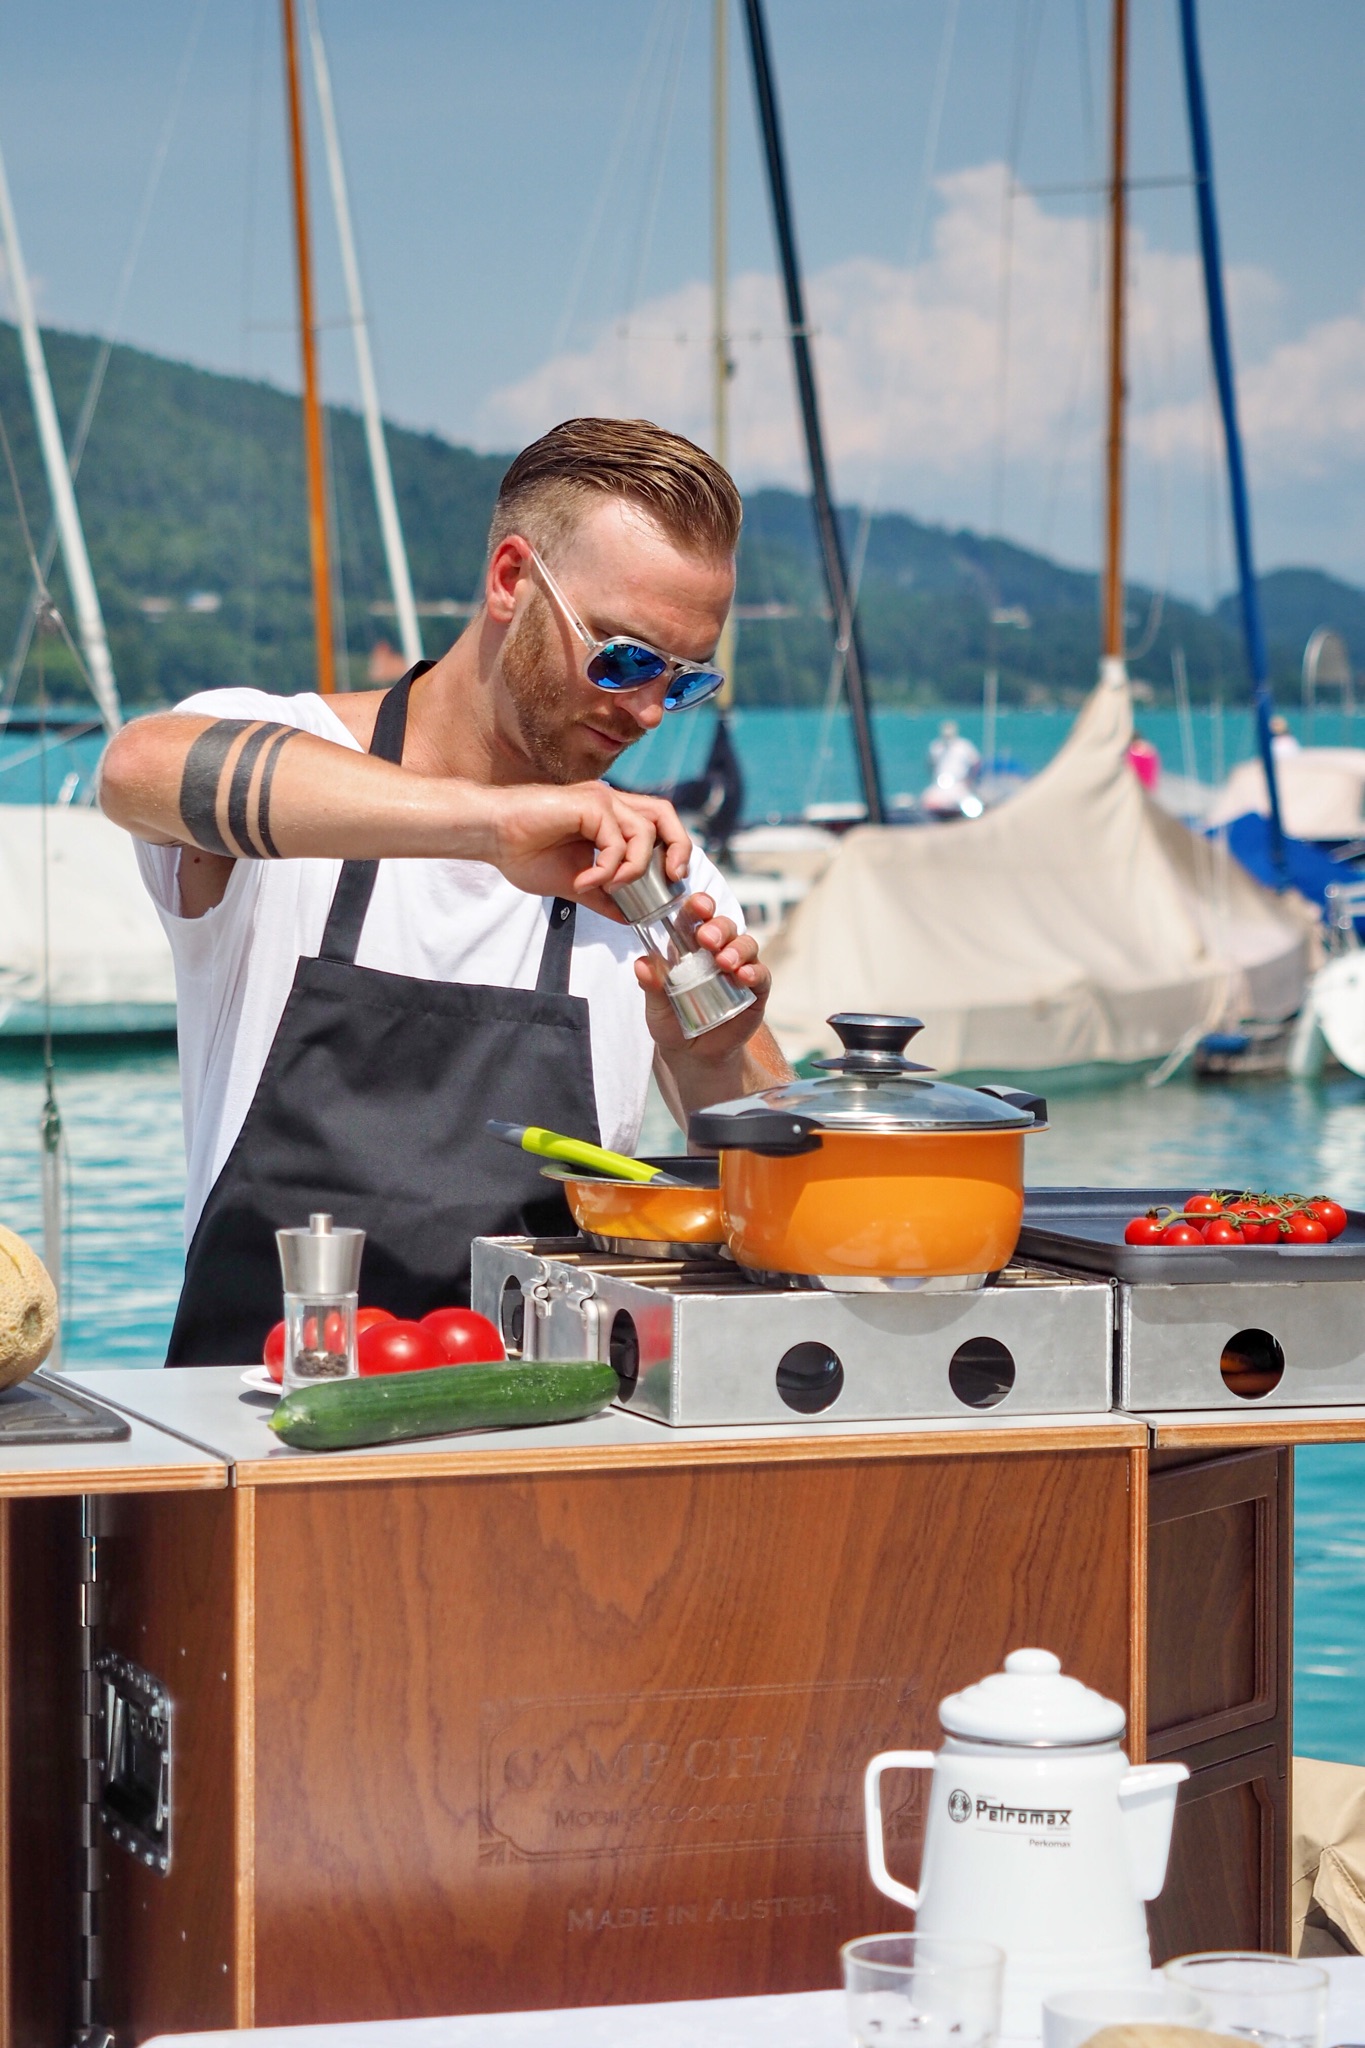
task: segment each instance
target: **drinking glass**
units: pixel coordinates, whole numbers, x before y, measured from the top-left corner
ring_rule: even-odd
[[[1000,2026],[1004,1951],[983,1941],[914,1934],[886,1934],[854,1940],[841,1949],[848,2022],[858,2048],[993,2048]]]
[[[1212,2023],[1208,2007],[1193,1991],[1159,1977],[1142,1983],[1128,1985],[1092,1984],[1053,1993],[1042,2001],[1042,2048],[1081,2048],[1097,2033],[1110,2026],[1162,2026],[1206,2030]]]
[[[1209,2009],[1209,2025],[1214,2032],[1241,2036],[1270,2048],[1322,2048],[1328,1989],[1327,1973],[1313,1964],[1278,1955],[1247,1952],[1211,1952],[1174,1959],[1162,1968],[1166,1980],[1194,1993]]]

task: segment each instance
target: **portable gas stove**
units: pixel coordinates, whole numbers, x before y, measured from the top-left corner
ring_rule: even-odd
[[[597,1251],[573,1239],[487,1238],[473,1241],[471,1301],[500,1328],[509,1356],[540,1360],[598,1358],[611,1363],[621,1381],[621,1405],[672,1426],[788,1422],[794,1417],[883,1420],[947,1417],[995,1409],[1013,1415],[1105,1412],[1111,1405],[1113,1292],[1109,1282],[1016,1261],[983,1287],[951,1291],[836,1292],[804,1279],[751,1275],[727,1260],[648,1260]]]

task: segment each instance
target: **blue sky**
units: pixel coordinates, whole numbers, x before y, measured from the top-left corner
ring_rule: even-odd
[[[1033,189],[1088,180],[1103,170],[1108,6],[1101,0],[959,0],[931,188],[924,194],[925,137],[950,0],[768,0],[837,483],[842,494],[1011,535],[1084,563],[1097,556],[1096,200]],[[569,410],[640,410],[705,435],[710,0],[523,0],[514,11],[458,0],[322,0],[386,408],[394,418],[488,447],[510,447]],[[0,136],[45,319],[102,330],[195,20],[201,23],[167,160],[121,327],[121,338],[215,367],[296,381],[276,0],[46,0],[42,8],[0,4]],[[1365,583],[1365,10],[1357,0],[1204,0],[1201,22],[1262,565],[1310,561]],[[1186,187],[1135,194],[1131,570],[1202,598],[1231,580]],[[732,21],[732,266],[735,277],[734,449],[740,482],[800,481],[799,445],[773,286],[770,234],[737,10]],[[1173,0],[1133,0],[1132,171],[1179,176],[1188,168]],[[322,312],[338,322],[343,304],[319,149],[313,192]],[[332,326],[323,351],[329,393],[354,395],[347,333]],[[1007,206],[1003,169],[1018,108],[1020,194]],[[1002,223],[1009,219],[1009,325],[1001,346]]]

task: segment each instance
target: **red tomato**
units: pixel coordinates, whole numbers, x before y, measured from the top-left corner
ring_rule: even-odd
[[[374,1307],[362,1307],[357,1310],[356,1321],[357,1338],[367,1329],[381,1323],[391,1322],[397,1319],[388,1310]]]
[[[1205,1243],[1220,1245],[1242,1245],[1245,1241],[1243,1231],[1235,1220],[1225,1215],[1210,1216],[1201,1226],[1201,1235]]]
[[[1156,1212],[1148,1212],[1130,1220],[1125,1229],[1125,1242],[1130,1245],[1150,1245],[1159,1242],[1162,1236],[1163,1226]]]
[[[1327,1243],[1328,1232],[1325,1224],[1316,1216],[1306,1211],[1300,1211],[1287,1218],[1286,1230],[1289,1241],[1296,1243]]]
[[[274,1381],[282,1384],[285,1354],[286,1328],[282,1320],[270,1330],[263,1347],[263,1361]]]
[[[1229,1206],[1229,1213],[1239,1215],[1242,1219],[1245,1243],[1251,1244],[1279,1242],[1279,1217],[1263,1204],[1247,1197]]]
[[[441,1351],[444,1362],[450,1364],[503,1361],[505,1350],[497,1329],[491,1321],[477,1312],[460,1307],[433,1310],[421,1319],[421,1327],[430,1334]]]
[[[1222,1214],[1225,1206],[1220,1197],[1211,1193],[1192,1194],[1184,1203],[1184,1215],[1189,1216],[1211,1217]]]
[[[1348,1219],[1346,1210],[1339,1204],[1327,1198],[1314,1198],[1308,1205],[1309,1212],[1325,1225],[1329,1239],[1334,1239],[1342,1234],[1346,1227]]]
[[[1204,1241],[1200,1228],[1194,1223],[1177,1220],[1163,1229],[1159,1241],[1164,1245],[1201,1245]]]
[[[391,1319],[371,1325],[359,1339],[358,1348],[359,1371],[363,1375],[399,1373],[440,1366],[446,1362],[430,1333],[417,1322]]]

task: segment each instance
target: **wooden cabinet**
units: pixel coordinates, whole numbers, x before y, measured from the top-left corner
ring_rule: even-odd
[[[1280,1447],[1211,1454],[1154,1452],[1149,1482],[1147,1757],[1178,1758],[1190,1765],[1191,1779],[1180,1791],[1168,1883],[1149,1911],[1155,1960],[1205,1947],[1287,1948],[1289,1927],[1289,1769],[1291,1737],[1292,1452]]]
[[[186,1748],[169,1877],[106,1851],[103,2017],[123,2038],[226,2023],[263,2025],[796,1990],[836,1984],[841,1940],[910,1919],[872,1889],[865,1871],[861,1771],[876,1748],[937,1743],[936,1703],[1029,1641],[1053,1645],[1073,1672],[1115,1698],[1131,1699],[1130,1624],[1140,1565],[1132,1503],[1144,1452],[1125,1448],[983,1456],[890,1454],[887,1440],[803,1457],[609,1461],[601,1468],[407,1479],[400,1464],[364,1483],[241,1484],[221,1501],[118,1502],[110,1515],[105,1641],[168,1678]],[[918,1863],[922,1783],[907,1777],[887,1794],[893,1862],[911,1876]]]

